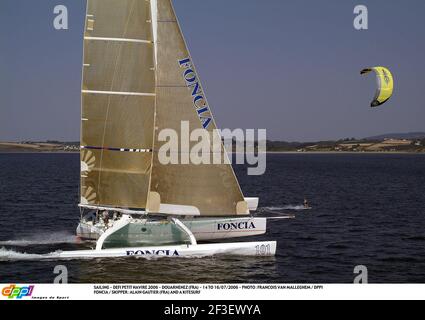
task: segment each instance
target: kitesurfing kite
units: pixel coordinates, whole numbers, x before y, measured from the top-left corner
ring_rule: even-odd
[[[376,94],[371,104],[371,107],[377,107],[383,104],[388,101],[391,97],[393,93],[393,88],[394,82],[393,77],[391,73],[388,69],[384,67],[379,66],[377,67],[369,68],[361,70],[361,75],[365,75],[373,71],[376,73],[377,83],[378,87],[376,91]]]

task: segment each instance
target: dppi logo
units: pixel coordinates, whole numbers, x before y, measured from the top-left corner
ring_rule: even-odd
[[[232,230],[241,230],[254,229],[256,228],[253,222],[251,221],[244,221],[246,222],[232,223],[218,223],[217,227],[219,231],[222,230],[227,230],[225,231]]]
[[[171,251],[173,250],[138,250],[136,251],[126,251],[127,256],[143,256],[147,255],[154,256],[179,256],[179,254],[177,250]]]
[[[21,287],[17,287],[17,286],[13,284],[11,285],[3,288],[2,291],[2,295],[6,297],[8,297],[8,299],[12,299],[14,298],[21,299],[24,297],[30,297],[32,294],[34,286]]]
[[[183,75],[187,85],[192,91],[193,103],[198,115],[204,129],[207,129],[211,122],[212,118],[209,107],[207,104],[204,93],[190,59],[186,58],[187,59],[179,60],[179,66],[185,69],[185,71]]]

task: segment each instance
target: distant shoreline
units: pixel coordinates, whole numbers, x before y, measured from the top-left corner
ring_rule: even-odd
[[[368,139],[356,140],[355,138],[333,141],[322,141],[301,143],[299,142],[274,141],[268,140],[262,142],[261,148],[266,149],[269,154],[425,154],[425,132],[422,133],[398,135],[403,138],[396,138],[394,133],[391,138],[375,139],[377,140]],[[66,142],[51,140],[43,142],[22,141],[22,142],[0,142],[0,153],[80,153],[80,141]],[[233,140],[231,148],[234,154],[239,150],[254,149],[260,146],[260,142],[256,142],[252,145],[246,145]],[[266,148],[262,147],[264,142],[266,143]],[[410,135],[412,139],[405,139]]]

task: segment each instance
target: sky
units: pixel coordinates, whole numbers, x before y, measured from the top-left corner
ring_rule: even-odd
[[[383,133],[425,131],[425,61],[425,0],[355,0],[174,0],[174,5],[216,121],[220,128],[250,128],[267,129],[267,137],[272,140],[311,141],[355,137],[360,138]],[[0,0],[0,141],[46,140],[79,141],[82,41],[85,7],[85,0]],[[376,87],[374,76],[360,77],[360,69],[378,65],[389,67],[395,77],[395,92],[393,98],[379,109],[369,108]],[[369,29],[360,31],[353,27],[354,7],[360,4],[367,5],[369,13]],[[55,5],[65,5],[69,12],[69,30],[55,30],[53,26]]]

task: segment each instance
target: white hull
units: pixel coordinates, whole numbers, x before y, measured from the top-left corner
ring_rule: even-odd
[[[209,219],[205,218],[197,223],[195,219],[191,221],[181,220],[191,231],[198,241],[221,240],[226,239],[237,238],[261,235],[266,233],[267,219],[265,218],[256,218],[249,217],[245,218],[227,218]]]
[[[135,257],[143,257],[147,258],[162,257],[199,257],[220,255],[241,256],[275,256],[277,244],[275,241],[265,241],[263,242],[222,243],[210,244],[182,245],[161,246],[134,248],[102,249],[104,250],[84,250],[59,252],[55,257],[61,259],[88,258]]]
[[[243,218],[201,218],[181,219],[182,223],[186,225],[191,231],[198,241],[222,240],[227,239],[253,236],[265,234],[266,232],[267,218],[259,218],[245,217]],[[103,234],[104,229],[100,227],[94,226],[90,223],[86,223],[82,221],[77,228],[77,235],[80,237],[85,239],[96,240]],[[131,223],[135,228],[138,224],[141,227],[145,226],[147,222],[134,219]]]

